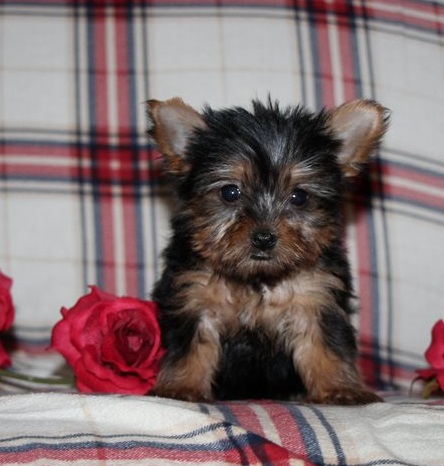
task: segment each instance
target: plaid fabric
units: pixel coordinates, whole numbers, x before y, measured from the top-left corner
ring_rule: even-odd
[[[375,466],[379,465],[426,466],[441,465],[444,455],[444,405],[429,405],[401,402],[354,408],[323,408],[311,406],[299,406],[289,403],[231,403],[220,405],[201,405],[150,398],[106,397],[54,394],[15,395],[3,399],[0,414],[0,465],[22,464],[47,465],[80,464],[84,466],[103,465],[146,465],[197,464],[212,465],[225,464],[297,466],[333,465]]]
[[[159,271],[159,253],[168,235],[168,194],[158,178],[158,155],[146,140],[143,101],[151,97],[162,99],[178,95],[199,109],[205,101],[214,106],[246,104],[253,98],[271,96],[286,104],[302,103],[313,109],[329,107],[357,97],[375,98],[393,111],[392,125],[380,154],[354,191],[346,210],[348,242],[361,310],[356,319],[365,375],[376,387],[411,382],[413,368],[423,365],[422,354],[427,346],[432,324],[443,315],[444,289],[444,161],[442,151],[444,144],[444,4],[425,0],[310,0],[232,0],[84,1],[40,0],[32,2],[2,1],[0,11],[0,268],[14,279],[13,291],[17,309],[15,336],[21,349],[35,350],[46,345],[52,325],[59,319],[59,307],[72,305],[91,283],[111,292],[147,298]]]

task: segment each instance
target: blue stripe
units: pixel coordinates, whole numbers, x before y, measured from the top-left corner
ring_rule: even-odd
[[[287,409],[292,416],[302,436],[309,460],[314,464],[325,465],[325,461],[318,441],[316,433],[304,416],[297,405],[289,403],[282,403],[285,409]]]
[[[332,426],[327,420],[326,416],[317,408],[311,405],[311,409],[321,422],[328,434],[336,453],[337,457],[337,466],[347,465],[346,456],[340,442],[337,434]]]
[[[249,432],[248,435],[249,441],[248,446],[252,449],[256,456],[264,466],[273,465],[267,455],[264,445],[272,442],[255,433]],[[229,406],[220,404],[217,407],[227,422],[226,432],[228,437],[233,439],[236,444],[238,443],[238,438],[233,436],[232,425],[238,426],[243,429],[242,419],[239,420],[234,414],[232,410]],[[239,447],[239,452],[241,459],[241,463],[246,465],[250,464],[242,449]]]
[[[68,434],[68,435],[55,436],[39,435],[27,435],[4,438],[0,439],[0,443],[14,442],[23,440],[27,441],[34,440],[55,440],[58,442],[61,440],[77,439],[89,437],[99,438],[104,440],[107,439],[131,438],[131,443],[136,439],[163,439],[186,440],[195,438],[202,435],[220,430],[225,430],[225,422],[221,421],[222,422],[216,422],[203,426],[182,434],[172,435],[140,434],[135,433],[127,434],[97,434],[89,432]]]
[[[194,451],[205,452],[221,452],[230,451],[238,448],[233,443],[233,438],[207,443],[195,443],[188,446],[182,442],[172,444],[172,443],[156,441],[144,441],[130,440],[122,442],[106,442],[102,440],[94,440],[79,442],[72,442],[62,443],[58,441],[52,445],[45,442],[33,442],[18,446],[0,447],[0,454],[9,453],[23,453],[38,449],[57,451],[73,451],[83,449],[92,449],[103,448],[117,450],[129,450],[139,448],[149,448],[163,450],[174,450],[180,452],[190,452]],[[236,437],[236,442],[247,447],[264,441],[257,436],[247,434],[243,434]]]

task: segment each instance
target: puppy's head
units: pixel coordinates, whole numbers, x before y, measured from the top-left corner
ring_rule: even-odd
[[[165,158],[165,170],[173,178],[179,199],[182,216],[188,220],[192,249],[218,273],[245,281],[276,281],[302,268],[313,266],[324,251],[339,241],[341,233],[340,216],[340,205],[345,178],[358,174],[378,145],[386,129],[386,110],[375,102],[367,100],[354,100],[332,110],[313,114],[300,107],[282,109],[274,103],[263,104],[254,100],[251,111],[240,108],[217,110],[206,108],[201,114],[178,98],[161,102],[148,101],[149,131]]]

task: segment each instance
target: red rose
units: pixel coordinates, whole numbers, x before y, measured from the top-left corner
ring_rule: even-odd
[[[158,309],[155,303],[128,297],[118,297],[91,286],[91,292],[81,298],[71,309],[61,308],[63,318],[53,328],[51,346],[62,354],[74,371],[79,391],[87,393],[95,392],[129,394],[146,394],[154,387],[160,361],[164,353],[161,343],[158,321]]]
[[[427,360],[431,367],[427,369],[416,370],[421,378],[427,380],[435,378],[443,391],[444,389],[444,324],[443,320],[437,321],[432,329],[432,338],[431,343],[425,353],[426,360]]]
[[[10,290],[12,285],[12,280],[8,277],[0,272],[0,331],[8,330],[11,326],[14,318],[14,308],[13,304]],[[0,367],[4,367],[10,365],[11,362],[9,356],[4,349],[0,341]]]
[[[0,272],[0,331],[6,330],[10,328],[12,324],[14,317],[14,308],[13,304],[10,290],[12,285],[12,280],[8,277]]]

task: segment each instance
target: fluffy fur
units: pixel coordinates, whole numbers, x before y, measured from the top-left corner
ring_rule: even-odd
[[[161,309],[161,327],[167,354],[163,362],[156,387],[157,395],[196,401],[244,398],[302,398],[310,402],[337,404],[358,404],[378,401],[378,397],[366,388],[356,367],[357,348],[354,331],[350,322],[352,289],[348,263],[342,244],[341,204],[347,179],[357,174],[379,144],[388,124],[386,110],[375,102],[367,100],[352,101],[332,110],[314,114],[301,107],[282,108],[270,101],[264,104],[254,100],[251,111],[241,108],[214,110],[207,107],[201,114],[178,98],[162,102],[151,100],[147,105],[151,134],[163,155],[165,170],[175,191],[177,207],[172,219],[172,236],[164,254],[165,269],[152,294]]]

